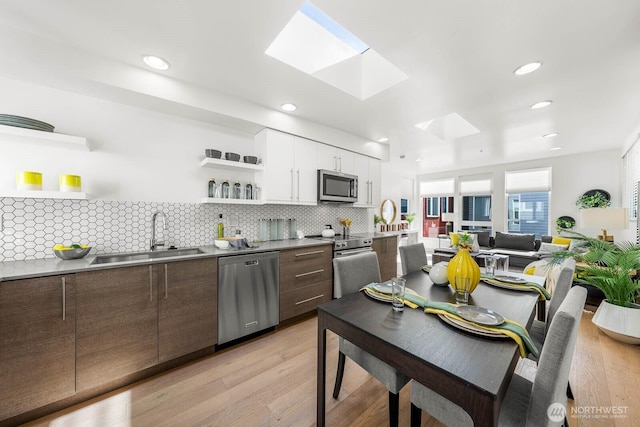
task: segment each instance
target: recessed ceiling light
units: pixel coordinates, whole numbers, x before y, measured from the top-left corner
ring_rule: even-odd
[[[422,160],[421,158],[418,158],[414,161],[419,162],[423,161]]]
[[[515,70],[514,69],[514,74],[518,76],[520,76],[528,74],[537,70],[542,66],[542,62],[533,62],[526,64],[519,67]]]
[[[148,66],[154,69],[162,71],[168,70],[170,67],[169,63],[164,59],[160,57],[152,55],[143,55],[143,60]]]
[[[544,100],[546,101],[541,101],[534,104],[529,107],[532,109],[537,109],[544,108],[552,104],[552,101],[550,100]]]
[[[558,133],[551,133],[543,135],[544,138],[552,138],[558,136]]]
[[[379,138],[377,141],[381,143],[388,142],[389,140],[390,139],[386,137],[381,137],[383,138]]]
[[[282,104],[281,107],[284,111],[290,111],[288,112],[295,111],[297,108],[297,106],[293,104],[289,103],[284,103],[286,104]]]
[[[552,147],[548,150],[553,151],[561,150],[563,148],[561,147]]]

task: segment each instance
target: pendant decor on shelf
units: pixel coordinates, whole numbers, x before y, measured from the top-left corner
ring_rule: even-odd
[[[450,283],[455,283],[455,277],[465,277],[469,278],[470,286],[470,294],[474,291],[480,280],[480,269],[476,261],[471,256],[469,252],[472,246],[473,240],[469,234],[465,233],[459,235],[458,248],[457,254],[449,261],[447,269],[447,276]]]

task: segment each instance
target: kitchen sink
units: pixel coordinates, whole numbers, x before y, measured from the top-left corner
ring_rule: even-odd
[[[122,262],[151,260],[190,255],[195,255],[204,253],[203,251],[197,248],[186,248],[184,249],[172,249],[160,251],[155,251],[131,253],[127,253],[103,255],[97,255],[91,264],[105,264]]]

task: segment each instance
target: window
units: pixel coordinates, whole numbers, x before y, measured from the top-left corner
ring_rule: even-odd
[[[549,233],[549,209],[551,174],[551,168],[506,172],[505,179],[505,184],[507,196],[507,232],[533,234],[538,238]]]
[[[535,234],[537,238],[548,233],[549,228],[548,224],[549,202],[549,192],[531,192],[527,193],[508,194],[507,232],[530,234]]]
[[[427,204],[426,217],[439,217],[440,215],[439,198],[437,197],[427,197],[426,200]]]
[[[461,226],[461,230],[480,231],[492,231],[492,178],[489,176],[468,176],[460,178],[460,194],[462,195]]]

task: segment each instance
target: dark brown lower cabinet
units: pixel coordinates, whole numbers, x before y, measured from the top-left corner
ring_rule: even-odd
[[[168,263],[158,265],[158,302],[159,362],[170,360],[216,344],[217,340],[217,263],[215,257],[202,260],[192,260]]]
[[[333,249],[331,245],[318,246],[280,251],[280,282],[279,319],[281,323],[296,316],[311,312],[316,309],[318,304],[331,300],[333,288],[332,275],[332,265]]]
[[[76,351],[76,391],[83,391],[150,367],[158,363],[158,311],[155,266],[145,265],[76,273],[77,290],[76,295],[77,324]]]
[[[73,395],[75,391],[75,282],[74,274],[68,275],[0,282],[0,421]]]
[[[397,260],[398,236],[389,236],[387,237],[380,237],[373,240],[372,246],[373,250],[377,253],[381,276],[381,280],[385,281],[397,276]]]

